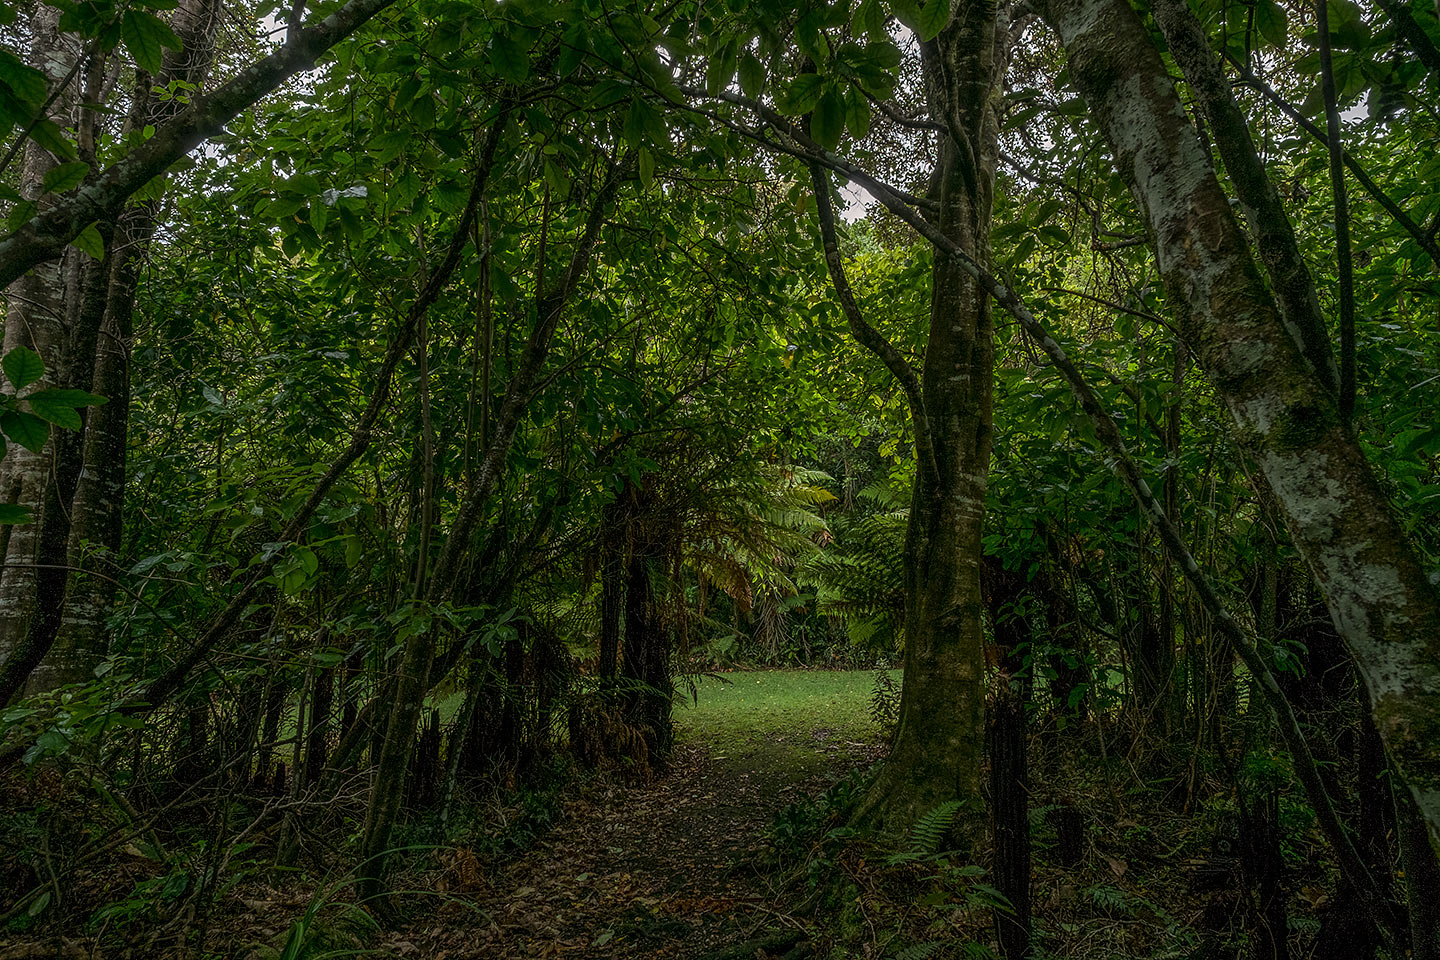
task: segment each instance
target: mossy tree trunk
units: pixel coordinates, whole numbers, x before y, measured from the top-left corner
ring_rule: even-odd
[[[929,331],[919,381],[921,400],[915,411],[918,460],[905,551],[905,662],[899,724],[892,753],[867,797],[861,816],[885,832],[903,831],[922,813],[950,799],[974,801],[959,830],[973,838],[983,829],[981,758],[984,738],[984,638],[980,581],[981,537],[992,434],[993,329],[989,297],[952,257],[937,256],[933,269]],[[935,40],[921,44],[925,91],[931,119],[942,126],[929,194],[936,205],[928,217],[937,228],[981,262],[987,262],[997,149],[996,105],[1003,71],[1006,19],[993,1],[963,6]]]
[[[1294,539],[1325,593],[1328,609],[1358,666],[1372,702],[1376,724],[1391,760],[1429,826],[1432,842],[1440,841],[1440,592],[1430,581],[1355,437],[1340,414],[1338,398],[1309,359],[1306,338],[1286,320],[1262,278],[1226,196],[1178,98],[1171,79],[1140,17],[1124,0],[1049,1],[1042,12],[1066,47],[1071,78],[1088,104],[1147,222],[1160,272],[1183,337],[1233,417],[1240,446],[1262,472]]]

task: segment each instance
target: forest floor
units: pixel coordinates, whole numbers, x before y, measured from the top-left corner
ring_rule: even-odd
[[[428,960],[570,957],[695,959],[730,945],[789,931],[788,940],[803,939],[801,924],[785,913],[769,872],[756,866],[769,846],[768,834],[779,812],[824,790],[856,768],[869,766],[883,754],[881,729],[868,715],[874,672],[756,671],[704,679],[695,697],[676,710],[677,743],[667,772],[651,778],[597,776],[565,790],[552,826],[514,855],[498,857],[459,847],[438,853],[439,870],[413,870],[414,888],[396,898],[409,922],[378,936],[346,920],[353,912],[342,895],[318,915],[311,936],[316,955],[412,957]],[[269,960],[280,955],[286,927],[258,940],[251,925],[236,956],[242,960]],[[304,907],[291,893],[276,912],[289,916]],[[232,915],[224,926],[245,927],[244,918]]]
[[[871,764],[881,754],[880,729],[866,714],[873,674],[864,672],[734,673],[702,683],[698,699],[677,711],[677,746],[667,773],[649,783],[599,780],[567,803],[556,826],[525,853],[489,876],[458,877],[457,897],[429,917],[392,935],[385,952],[443,959],[531,957],[691,958],[771,932],[800,927],[777,907],[777,893],[753,864],[767,846],[766,834],[780,809],[822,791],[855,767]]]
[[[793,959],[811,955],[828,959],[983,956],[973,946],[990,940],[992,909],[984,870],[938,851],[906,857],[902,847],[854,841],[834,824],[847,799],[859,796],[850,773],[869,767],[883,752],[881,727],[869,715],[876,674],[864,672],[735,672],[701,683],[698,700],[676,709],[677,746],[663,776],[565,775],[546,787],[512,790],[488,803],[475,798],[441,835],[422,818],[411,826],[395,899],[403,922],[384,931],[354,906],[353,883],[343,876],[326,885],[260,870],[219,896],[203,920],[174,898],[162,913],[126,889],[164,891],[165,875],[146,873],[148,859],[127,855],[89,875],[74,897],[105,909],[75,908],[74,921],[18,937],[0,934],[0,960],[64,956],[78,960],[138,960],[151,957],[264,960],[373,956],[442,960],[563,957],[711,960],[728,948],[780,934],[785,947],[759,955],[753,945],[726,957]],[[1031,739],[1036,955],[1079,960],[1130,958],[1214,960],[1245,954],[1251,915],[1236,861],[1226,791],[1209,786],[1191,804],[1170,780],[1146,781],[1095,727],[1082,737],[1036,732]],[[1291,803],[1284,807],[1292,957],[1327,956],[1317,945],[1338,940],[1321,929],[1329,880],[1307,812]],[[1061,864],[1054,815],[1072,806],[1084,816],[1076,860]],[[335,848],[325,860],[344,863],[353,855]],[[130,903],[129,921],[114,911]]]

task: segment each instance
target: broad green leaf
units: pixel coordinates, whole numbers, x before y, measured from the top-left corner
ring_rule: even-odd
[[[873,39],[878,40],[885,40],[884,31],[885,14],[878,0],[863,0],[855,14],[855,25]]]
[[[583,19],[569,27],[561,38],[561,47],[557,63],[557,73],[561,76],[567,76],[575,71],[581,63],[588,50],[587,36],[588,32]]]
[[[822,147],[827,150],[832,150],[837,147],[843,134],[846,120],[846,105],[844,99],[837,90],[832,87],[825,91],[811,116],[811,137]]]
[[[43,420],[31,414],[17,411],[7,411],[0,415],[0,430],[9,438],[34,453],[41,453],[49,434],[49,425]]]
[[[83,393],[79,391],[43,390],[31,395],[27,399],[31,413],[44,420],[63,428],[77,430],[81,428],[82,422],[74,405],[57,395],[70,392]]]
[[[32,507],[16,504],[0,504],[0,525],[23,524],[33,522],[34,517]]]
[[[517,84],[522,82],[528,77],[530,70],[528,51],[522,43],[507,33],[497,33],[492,39],[490,47],[491,64],[498,76]]]
[[[1255,7],[1255,25],[1263,38],[1276,47],[1285,47],[1288,35],[1288,18],[1284,9],[1277,0],[1257,0]]]
[[[636,98],[632,103],[624,125],[624,137],[632,149],[638,149],[644,142],[647,126],[645,112],[651,108],[643,98]]]
[[[6,219],[6,226],[9,231],[13,232],[26,223],[34,215],[36,207],[33,201],[26,200],[20,200],[13,205]]]
[[[562,195],[569,191],[570,182],[569,177],[563,166],[547,158],[544,163],[544,176],[547,184],[554,193]]]
[[[139,67],[153,74],[158,73],[162,66],[164,48],[179,50],[182,46],[181,42],[167,24],[154,15],[130,8],[124,15],[121,28],[124,45]]]
[[[76,157],[76,147],[65,135],[62,129],[52,120],[46,118],[41,120],[31,128],[29,136],[38,144],[62,160],[73,161]]]
[[[718,54],[711,57],[706,69],[706,83],[708,92],[713,96],[717,96],[727,88],[736,72],[738,56],[738,41],[733,39],[724,45]]]
[[[653,183],[655,163],[654,156],[648,147],[641,147],[638,153],[638,171],[642,187],[647,188]]]
[[[301,568],[307,575],[313,575],[318,572],[319,566],[318,558],[312,550],[307,547],[301,546],[295,547],[295,557]]]
[[[846,95],[845,126],[853,138],[860,139],[866,136],[871,122],[872,113],[870,105],[867,99],[861,91],[852,88]]]
[[[295,197],[284,197],[270,200],[264,208],[264,215],[268,218],[276,220],[290,218],[304,205],[304,201]]]
[[[45,366],[42,359],[35,351],[23,346],[19,346],[6,353],[0,364],[6,377],[17,392],[41,379],[45,373]]]
[[[65,192],[79,185],[84,179],[89,170],[89,165],[82,161],[58,164],[45,173],[42,182],[42,188],[45,193],[58,192]]]
[[[938,36],[949,22],[951,13],[950,6],[950,0],[928,0],[920,11],[916,26],[916,31],[922,41],[929,41]]]
[[[61,405],[71,408],[78,408],[103,405],[108,402],[106,397],[101,396],[77,389],[59,388],[50,388],[31,394],[26,398],[33,405],[39,399],[46,404]]]
[[[796,115],[812,112],[818,104],[824,91],[824,80],[818,74],[801,74],[794,79],[784,97],[776,103],[783,114]]]
[[[388,163],[397,157],[415,138],[413,133],[409,131],[391,131],[372,138],[367,146],[367,150],[381,163]]]
[[[1352,0],[1328,0],[1327,9],[1331,37],[1335,46],[1353,50],[1363,47],[1370,38],[1370,31],[1360,7]]]
[[[45,100],[47,89],[45,78],[42,72],[26,64],[8,50],[0,49],[0,82],[7,86],[16,99],[29,107],[38,108]]]
[[[905,26],[919,33],[919,24],[922,12],[918,0],[891,0],[891,9],[897,19]]]
[[[746,51],[739,61],[739,80],[742,92],[748,97],[755,98],[763,91],[766,75],[764,67],[751,51]]]
[[[91,224],[85,228],[75,239],[70,244],[96,260],[102,260],[104,256],[104,241],[96,224]]]

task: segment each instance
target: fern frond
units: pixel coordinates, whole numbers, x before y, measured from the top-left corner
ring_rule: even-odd
[[[950,800],[939,804],[919,817],[912,828],[908,849],[892,855],[888,861],[892,866],[930,858],[940,852],[956,816],[964,802],[959,800]]]

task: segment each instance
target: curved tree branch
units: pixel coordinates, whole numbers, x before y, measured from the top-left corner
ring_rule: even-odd
[[[155,131],[155,135],[0,241],[0,288],[5,287],[36,265],[57,257],[90,223],[115,217],[129,197],[205,140],[220,133],[227,122],[277,88],[292,75],[314,68],[314,61],[395,0],[352,0],[316,25],[300,31],[276,51],[245,68],[237,76],[210,93],[196,97],[187,109]]]

